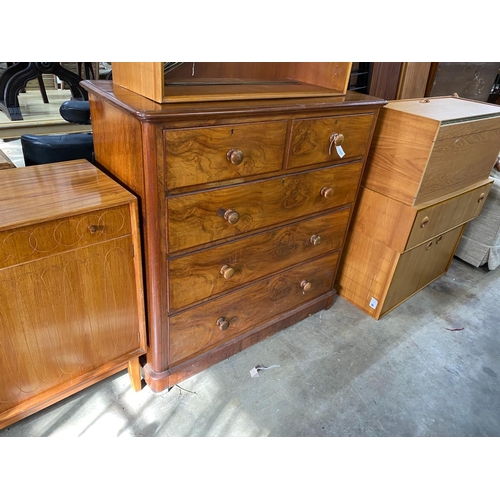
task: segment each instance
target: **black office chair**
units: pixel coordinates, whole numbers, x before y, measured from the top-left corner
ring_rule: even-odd
[[[37,135],[25,134],[21,136],[21,144],[24,158],[25,166],[29,166],[42,164],[59,162],[80,159],[85,159],[92,163],[94,162],[93,155],[94,150],[92,132],[84,132],[82,133],[74,133],[51,135]],[[62,117],[69,122],[79,124],[91,124],[90,115],[90,107],[88,101],[71,100],[62,103],[59,110]]]

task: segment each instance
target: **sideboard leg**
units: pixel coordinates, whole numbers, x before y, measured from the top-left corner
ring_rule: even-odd
[[[137,392],[141,390],[142,386],[141,377],[140,365],[138,357],[131,359],[128,363],[128,371],[131,383],[132,389]]]

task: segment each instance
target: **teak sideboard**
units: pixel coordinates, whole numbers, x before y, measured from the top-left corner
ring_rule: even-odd
[[[362,183],[362,187],[339,272],[338,294],[377,320],[446,272],[450,265],[466,223],[479,215],[493,182],[489,177],[500,148],[500,106],[450,96],[437,98],[391,101],[381,110]]]
[[[350,92],[342,96],[204,102],[158,103],[113,83],[87,81],[82,84],[89,91],[96,163],[139,197],[142,222],[149,344],[144,369],[145,380],[154,392],[161,391],[262,339],[322,309],[331,307],[335,296],[334,281],[379,109],[388,101]]]
[[[76,161],[10,169],[0,172],[0,341],[0,429],[11,424],[121,370],[128,368],[133,388],[140,391],[141,379],[139,357],[145,353],[146,341],[142,270],[137,198],[87,161]]]

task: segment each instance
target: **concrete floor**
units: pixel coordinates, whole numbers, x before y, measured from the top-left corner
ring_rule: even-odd
[[[24,420],[0,431],[0,437],[18,436],[91,437],[162,436],[276,436],[500,436],[500,270],[477,269],[455,258],[448,273],[377,322],[339,297],[330,310],[321,312],[194,376],[168,391],[156,395],[147,388],[138,393],[131,391],[127,372],[122,372]],[[257,365],[280,365],[260,372],[258,378],[251,378],[250,370]]]

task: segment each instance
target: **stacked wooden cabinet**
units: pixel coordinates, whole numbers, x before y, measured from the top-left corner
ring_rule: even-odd
[[[163,63],[113,64],[113,82],[84,82],[90,98],[96,160],[100,166],[135,193],[141,201],[149,343],[144,369],[145,379],[153,391],[159,391],[320,310],[331,306],[335,296],[334,282],[379,109],[387,101],[346,91],[351,63],[293,64],[187,64],[166,75]]]
[[[478,216],[493,182],[489,176],[500,149],[500,106],[450,96],[435,98],[392,101],[381,110],[363,180],[359,199],[339,273],[338,293],[377,320],[448,270],[457,245],[467,222]]]

